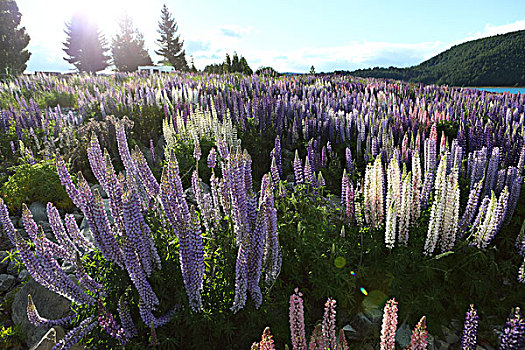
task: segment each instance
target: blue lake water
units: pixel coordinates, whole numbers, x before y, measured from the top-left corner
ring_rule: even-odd
[[[525,87],[516,88],[514,87],[477,87],[473,88],[482,91],[486,91],[500,93],[509,92],[512,94],[517,94],[518,92],[522,94],[525,94]]]

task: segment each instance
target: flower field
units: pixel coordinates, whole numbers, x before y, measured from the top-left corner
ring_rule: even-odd
[[[79,343],[95,349],[295,349],[477,349],[522,349],[525,342],[525,323],[521,311],[525,306],[525,194],[522,190],[525,164],[525,95],[497,94],[474,90],[329,75],[279,77],[180,73],[149,76],[119,73],[112,77],[85,75],[61,76],[23,76],[0,85],[0,194],[1,248],[8,262],[27,275],[13,283],[21,288],[30,279],[71,302],[71,308],[58,321],[40,312],[35,296],[27,295],[27,323],[46,329],[59,325],[66,330],[53,349],[68,349]],[[0,321],[14,330],[7,291],[0,291]],[[20,333],[18,343],[32,346]],[[0,346],[18,341],[11,335]],[[35,203],[40,203],[43,212],[37,216]]]

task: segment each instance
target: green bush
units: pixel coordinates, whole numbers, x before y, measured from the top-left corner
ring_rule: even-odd
[[[14,168],[14,172],[4,184],[1,189],[1,194],[3,199],[11,213],[20,212],[23,203],[31,203],[37,201],[44,203],[51,202],[55,204],[59,209],[68,209],[72,208],[73,204],[59,180],[54,161],[49,160],[33,164],[23,164]]]
[[[77,96],[70,94],[66,92],[50,91],[45,91],[37,95],[36,100],[37,103],[40,108],[46,108],[59,106],[63,108],[76,108],[78,103],[77,100]]]

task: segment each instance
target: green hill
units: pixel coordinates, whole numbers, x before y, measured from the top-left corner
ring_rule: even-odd
[[[427,84],[444,84],[458,86],[525,86],[525,30],[523,30],[466,42],[455,46],[416,66],[405,68],[398,68],[394,67],[357,70],[349,73],[357,76],[395,79],[413,82],[421,82]]]

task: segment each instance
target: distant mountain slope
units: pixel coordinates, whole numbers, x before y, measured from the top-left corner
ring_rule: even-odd
[[[356,76],[397,79],[412,82],[422,82],[428,84],[444,84],[458,86],[525,86],[525,30],[523,30],[462,43],[453,47],[424,62],[417,66],[406,68],[379,68],[359,70],[348,73]]]

